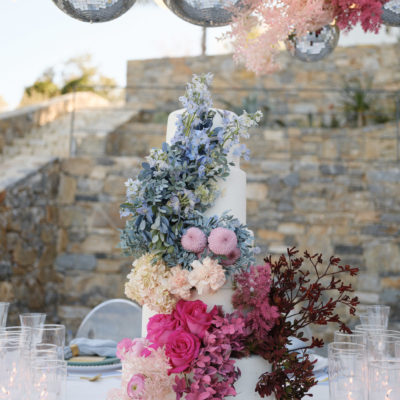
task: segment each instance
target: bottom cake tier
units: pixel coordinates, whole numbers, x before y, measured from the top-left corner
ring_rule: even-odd
[[[237,394],[236,396],[227,397],[227,399],[238,400],[257,400],[261,398],[255,390],[259,377],[264,373],[270,370],[270,364],[260,356],[252,355],[252,356],[236,360],[236,366],[241,370],[241,375],[235,384],[235,387]],[[232,288],[232,283],[228,280],[226,284],[219,290],[215,293],[207,295],[198,296],[194,296],[192,300],[200,300],[207,304],[210,310],[215,304],[222,306],[224,311],[229,313],[233,311],[231,300],[233,291]],[[142,337],[146,337],[147,333],[147,325],[150,318],[157,313],[151,310],[148,306],[144,305],[142,309]],[[274,400],[275,396],[263,397],[263,399]]]

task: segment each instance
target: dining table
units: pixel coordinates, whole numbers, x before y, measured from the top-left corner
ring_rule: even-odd
[[[94,381],[89,381],[87,378],[91,376],[86,374],[83,378],[81,374],[72,373],[69,374],[67,380],[67,395],[66,400],[107,400],[107,394],[111,389],[120,387],[121,375],[115,372],[107,374],[108,373],[101,374],[100,378]],[[313,394],[313,399],[318,400],[329,400],[329,385],[326,378],[320,380],[316,386],[309,392]]]

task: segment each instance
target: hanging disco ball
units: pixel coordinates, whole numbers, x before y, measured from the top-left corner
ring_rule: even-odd
[[[227,25],[232,21],[235,12],[235,8],[245,8],[243,0],[164,0],[164,4],[176,15],[187,22],[205,27],[217,27]]]
[[[381,14],[382,23],[389,26],[396,27],[400,27],[400,0],[390,0],[382,6],[382,16]]]
[[[84,22],[106,22],[117,18],[126,12],[132,7],[136,0],[53,0],[54,3],[64,12],[71,17]]]
[[[286,46],[288,50],[292,55],[294,57],[304,62],[315,62],[321,60],[333,52],[338,43],[340,32],[336,25],[324,25],[321,29],[308,33],[300,38],[293,36],[286,41]]]

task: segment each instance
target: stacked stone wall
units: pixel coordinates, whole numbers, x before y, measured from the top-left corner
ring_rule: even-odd
[[[59,164],[57,160],[49,158],[31,158],[26,157],[16,159],[0,166],[0,301],[11,301],[9,324],[19,324],[18,316],[19,312],[46,310],[51,320],[57,321],[58,283],[58,277],[53,266],[57,255],[58,214],[57,199],[59,183]]]
[[[141,166],[141,159],[134,157],[80,157],[61,160],[60,187],[58,200],[59,214],[59,252],[54,266],[61,278],[59,286],[59,315],[62,320],[67,322],[69,329],[75,330],[89,310],[104,300],[112,298],[124,298],[124,283],[133,260],[122,255],[118,247],[119,239],[119,229],[125,225],[119,214],[119,206],[125,199],[125,181],[130,177],[136,176]]]
[[[342,123],[344,118],[342,89],[348,79],[356,78],[361,80],[362,87],[368,88],[368,82],[372,78],[372,88],[395,92],[400,86],[400,73],[398,44],[388,44],[377,46],[371,45],[337,48],[327,59],[314,63],[305,63],[295,59],[286,52],[282,52],[280,59],[282,69],[276,73],[257,76],[234,63],[230,54],[217,56],[172,58],[144,60],[133,60],[128,62],[126,101],[142,109],[156,109],[170,111],[181,107],[178,98],[181,94],[186,83],[191,80],[192,74],[213,73],[213,98],[216,107],[243,110],[242,100],[246,98],[251,103],[256,102],[258,107],[263,108],[270,124],[282,124],[294,126],[314,124],[330,126],[335,123]],[[379,103],[390,115],[394,115],[394,99],[388,94],[373,93],[373,103]]]

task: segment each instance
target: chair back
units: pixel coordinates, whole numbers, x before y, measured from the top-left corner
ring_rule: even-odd
[[[77,332],[76,337],[84,337],[92,339],[110,339],[118,342],[124,338],[136,338],[141,336],[142,310],[140,306],[133,302],[125,299],[112,299],[101,303],[88,313],[82,322]]]

